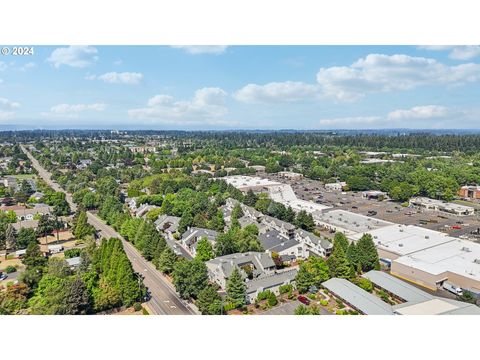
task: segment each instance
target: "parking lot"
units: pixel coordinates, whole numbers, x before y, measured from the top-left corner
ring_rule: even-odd
[[[332,208],[345,210],[364,215],[369,215],[379,219],[401,224],[419,226],[434,230],[443,232],[455,237],[460,237],[480,243],[480,234],[477,236],[471,233],[480,228],[480,218],[478,215],[470,216],[459,216],[437,211],[430,211],[407,207],[402,207],[401,204],[391,201],[379,201],[375,199],[367,199],[362,196],[362,192],[346,192],[334,191],[330,192],[326,191],[322,182],[309,179],[293,180],[288,180],[272,175],[266,175],[270,179],[290,184],[299,199],[318,202],[325,205],[332,206]]]

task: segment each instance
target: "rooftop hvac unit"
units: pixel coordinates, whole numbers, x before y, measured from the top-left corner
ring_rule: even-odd
[[[373,238],[376,239],[379,237],[376,235],[375,234]]]
[[[403,247],[403,243],[399,243],[398,245],[399,247]]]
[[[429,239],[430,238],[429,235],[425,235],[425,239]]]
[[[480,264],[480,259],[475,259],[473,262],[477,264]]]
[[[461,250],[467,252],[471,252],[471,250],[467,247],[462,247]]]
[[[399,232],[400,230],[400,232],[404,232],[404,229],[400,228]]]

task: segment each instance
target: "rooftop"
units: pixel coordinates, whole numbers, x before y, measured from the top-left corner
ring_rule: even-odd
[[[332,210],[322,214],[315,214],[315,220],[323,222],[336,227],[341,228],[353,233],[362,233],[392,225],[392,223],[390,222],[359,214],[344,210]]]
[[[409,301],[416,302],[431,300],[433,296],[423,291],[412,285],[384,272],[375,270],[372,270],[362,275],[363,277],[368,279],[374,284],[380,287],[406,301],[411,302]]]
[[[246,285],[247,289],[246,290],[247,294],[256,292],[259,289],[267,290],[268,289],[285,283],[294,281],[295,278],[298,271],[297,269],[290,270],[281,272],[270,275],[264,276],[250,281],[246,281]]]
[[[455,240],[455,238],[450,237],[446,234],[436,231],[412,225],[393,224],[393,225],[383,227],[367,232],[372,235],[374,243],[377,247],[386,251],[394,253],[400,256],[409,254]],[[350,237],[355,241],[359,240],[363,234],[360,233]]]
[[[326,288],[337,296],[342,299],[361,312],[367,315],[390,315],[393,313],[392,306],[384,302],[380,299],[357,286],[347,280],[339,278],[333,278],[322,283],[322,286]]]
[[[478,306],[471,304],[444,298],[434,298],[429,300],[416,303],[406,303],[393,306],[394,313],[402,315],[480,315],[480,309]]]
[[[221,178],[226,182],[231,185],[240,190],[245,189],[257,187],[267,186],[280,185],[280,183],[276,182],[270,180],[257,177],[246,176],[238,175],[234,175],[232,176],[228,176]]]

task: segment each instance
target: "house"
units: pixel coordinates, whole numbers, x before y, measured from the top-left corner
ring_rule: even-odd
[[[295,238],[298,242],[306,247],[308,251],[312,252],[316,255],[324,257],[328,257],[331,253],[333,249],[333,244],[324,237],[319,237],[312,233],[298,228],[295,232]]]
[[[289,238],[293,238],[295,229],[295,226],[289,223],[275,218],[267,215],[264,215],[261,221],[264,224],[271,228],[275,229]]]
[[[158,218],[154,223],[158,231],[163,231],[161,232],[168,233],[172,234],[178,231],[179,222],[181,218],[179,217],[172,216],[166,215],[162,215],[158,217]]]
[[[43,198],[44,197],[44,193],[36,191],[36,192],[31,195],[30,198],[32,198],[36,200],[37,201]]]
[[[295,282],[295,278],[297,274],[298,270],[296,269],[289,269],[289,270],[281,272],[276,273],[248,281],[246,281],[246,297],[247,303],[253,303],[261,292],[268,290],[273,292],[276,296],[280,294],[280,286],[290,284]]]
[[[275,271],[275,264],[270,254],[259,252],[247,252],[245,253],[237,253],[218,257],[208,261],[206,263],[211,281],[216,283],[223,289],[225,289],[227,280],[235,269],[239,271],[243,278],[249,278],[253,279],[262,277],[273,274]]]
[[[17,222],[12,224],[13,228],[18,232],[21,228],[28,228],[37,229],[38,225],[38,220],[22,220],[24,221]]]
[[[295,260],[299,258],[304,259],[308,257],[308,251],[306,251],[306,247],[301,244],[298,240],[293,238],[289,238],[282,234],[278,230],[272,229],[267,231],[259,234],[258,239],[262,246],[265,251],[270,254],[276,253],[282,258],[289,259],[289,261]]]
[[[206,238],[211,244],[213,246],[215,245],[218,234],[216,231],[208,229],[193,227],[191,227],[182,235],[181,242],[184,247],[194,256],[196,255],[196,249],[198,241],[202,238]]]
[[[154,209],[158,208],[159,207],[155,205],[143,204],[138,208],[137,208],[135,212],[135,216],[138,218],[142,218],[146,216],[148,212]]]
[[[16,214],[19,221],[26,220],[33,220],[36,215],[46,215],[51,213],[51,207],[47,205],[43,204],[37,204],[31,209],[27,209],[27,208],[19,210],[13,210]]]

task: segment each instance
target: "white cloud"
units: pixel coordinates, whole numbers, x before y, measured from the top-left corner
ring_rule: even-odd
[[[443,45],[431,45],[427,46],[419,46],[420,49],[434,51],[449,51],[449,58],[457,60],[467,60],[472,59],[480,55],[480,46],[476,45],[455,46]]]
[[[86,111],[96,111],[98,112],[106,110],[106,104],[102,103],[82,104],[63,104],[58,104],[51,107],[49,112],[44,112],[40,114],[44,117],[55,117],[78,118],[80,113]]]
[[[0,98],[0,110],[14,110],[20,108],[20,104],[18,102],[14,102],[9,100],[5,98]]]
[[[399,90],[407,90],[426,85],[443,85],[452,86],[461,85],[468,82],[474,82],[480,80],[480,64],[470,63],[453,66],[447,66],[433,59],[403,55],[396,55],[370,54],[366,57],[358,60],[349,66],[338,66],[327,68],[321,68],[317,74],[317,80],[324,95],[340,100],[349,101],[358,99],[369,93],[394,91]]]
[[[219,45],[177,45],[171,47],[181,49],[183,50],[189,54],[197,55],[198,54],[214,54],[216,55],[224,53],[228,47],[229,46]]]
[[[97,77],[98,79],[103,81],[106,83],[123,84],[134,85],[139,84],[143,78],[143,74],[135,72],[109,72],[104,74]]]
[[[12,119],[15,115],[14,109],[15,110],[19,108],[20,108],[20,104],[17,102],[12,101],[5,98],[0,98],[0,121]]]
[[[29,62],[25,64],[24,65],[19,67],[18,70],[24,72],[29,71],[27,70],[32,69],[36,67],[36,63],[32,62]]]
[[[96,48],[91,46],[68,46],[70,47],[59,48],[55,49],[51,54],[47,61],[53,64],[58,69],[61,65],[65,65],[77,68],[82,68],[87,67],[91,65],[98,60],[98,56],[96,55],[98,52]]]
[[[409,109],[401,109],[395,110],[391,112],[387,115],[387,119],[395,121],[399,120],[418,119],[432,119],[444,118],[453,114],[448,108],[444,106],[432,105],[426,105],[424,106],[416,106]]]
[[[196,91],[192,100],[175,101],[174,98],[168,95],[156,95],[148,100],[147,107],[128,110],[128,113],[131,118],[142,119],[149,119],[160,123],[177,124],[193,124],[197,123],[216,124],[222,124],[227,122],[219,119],[222,116],[226,115],[228,111],[225,105],[227,94],[224,90],[214,87],[206,87]]]
[[[118,66],[122,64],[124,62],[120,59],[117,60],[113,62],[115,63],[112,63],[116,66]]]
[[[264,103],[287,102],[292,102],[301,101],[314,98],[319,95],[319,86],[308,84],[301,82],[285,81],[287,82],[273,82],[263,85],[249,84],[240,89],[234,94],[234,98],[245,103]]]

